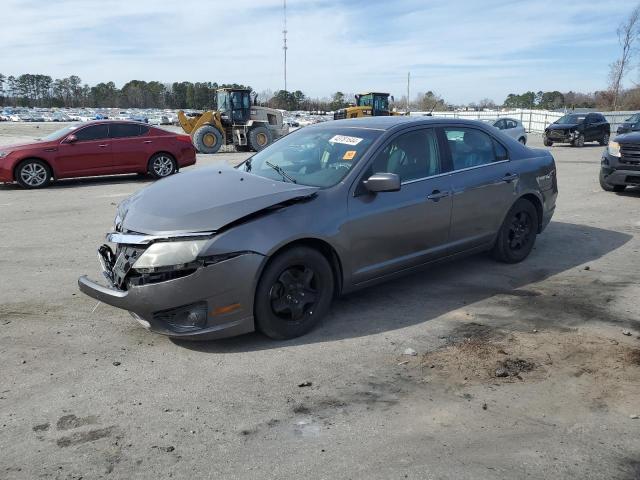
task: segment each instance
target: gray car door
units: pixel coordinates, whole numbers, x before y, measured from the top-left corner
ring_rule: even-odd
[[[451,176],[452,200],[452,215],[449,241],[453,252],[458,252],[484,245],[493,240],[508,210],[515,200],[515,185],[519,179],[513,163],[509,161],[507,149],[492,136],[478,129],[467,127],[443,127],[451,157],[453,169]]]
[[[348,200],[348,220],[344,226],[350,242],[350,254],[347,267],[353,283],[358,284],[429,261],[446,249],[450,224],[451,206],[449,175],[443,172],[443,144],[439,140],[436,130],[432,128],[421,128],[398,134],[377,151],[360,179],[354,186]],[[392,192],[370,193],[361,185],[372,173],[398,173],[402,182],[400,191]]]

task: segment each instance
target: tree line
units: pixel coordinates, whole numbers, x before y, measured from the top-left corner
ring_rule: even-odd
[[[5,105],[28,107],[72,107],[137,108],[171,108],[202,109],[214,107],[216,89],[224,87],[251,88],[236,84],[218,84],[214,82],[175,82],[170,84],[154,81],[131,80],[118,89],[113,81],[99,83],[93,86],[83,83],[80,77],[74,75],[60,79],[54,79],[50,76],[39,74],[24,74],[17,76],[6,76],[0,73],[0,104]]]

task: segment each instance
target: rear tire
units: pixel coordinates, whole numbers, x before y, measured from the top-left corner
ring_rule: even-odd
[[[332,270],[326,258],[319,251],[306,247],[296,247],[278,254],[271,260],[262,274],[256,290],[254,310],[257,329],[272,339],[290,339],[306,334],[328,313],[334,290],[334,279]]]
[[[526,145],[526,139],[525,137],[521,137],[517,140],[523,145]]]
[[[494,259],[506,263],[517,263],[522,261],[528,257],[535,243],[539,223],[538,214],[536,208],[531,202],[525,199],[519,199],[512,207],[507,214],[498,234],[496,241],[491,253]]]
[[[605,133],[602,138],[599,142],[600,145],[603,146],[607,145],[609,143],[610,135],[607,133]]]
[[[52,173],[51,169],[47,163],[43,161],[35,159],[27,159],[19,164],[15,171],[15,179],[23,188],[31,189],[46,188],[51,182]]]
[[[223,138],[222,134],[218,129],[211,125],[204,125],[195,132],[193,136],[193,142],[198,152],[206,154],[213,154],[218,152],[223,143]]]
[[[263,149],[267,146],[273,142],[272,132],[265,126],[258,126],[251,129],[248,133],[248,141],[251,149],[257,152]]]
[[[553,142],[550,140],[545,136],[543,138],[543,142],[545,146],[550,147],[553,145]]]
[[[177,169],[175,159],[170,155],[166,153],[157,153],[150,158],[148,165],[148,173],[155,179],[159,179],[164,178],[176,173]]]
[[[611,192],[615,192],[619,193],[624,191],[626,187],[625,185],[612,185],[606,182],[606,180],[603,175],[602,170],[599,175],[599,182],[601,187],[604,191]]]

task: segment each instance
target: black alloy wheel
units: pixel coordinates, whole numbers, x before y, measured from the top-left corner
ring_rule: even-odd
[[[539,220],[536,208],[528,199],[519,199],[512,207],[507,215],[499,232],[494,246],[492,250],[492,256],[498,260],[507,263],[517,263],[527,258],[534,246],[538,230]]]
[[[298,246],[281,252],[271,259],[261,276],[256,291],[254,306],[254,313],[257,328],[268,337],[275,339],[288,339],[300,336],[311,330],[328,312],[334,292],[334,280],[332,268],[322,253],[310,247]]]

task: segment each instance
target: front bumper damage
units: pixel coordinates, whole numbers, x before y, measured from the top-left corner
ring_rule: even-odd
[[[247,333],[254,330],[253,307],[255,283],[265,257],[255,252],[243,252],[212,264],[204,263],[193,268],[144,275],[140,275],[131,268],[133,260],[145,246],[137,244],[119,244],[115,254],[107,244],[99,248],[99,259],[110,286],[104,286],[83,276],[78,279],[79,289],[87,295],[103,303],[129,311],[144,327],[161,334],[188,339],[215,339]],[[127,239],[121,235],[117,239]]]
[[[601,161],[601,173],[602,177],[607,184],[615,186],[617,185],[632,186],[640,186],[640,158],[625,158],[627,157],[620,158],[611,155],[604,151]]]
[[[579,135],[579,131],[574,131],[568,132],[561,130],[550,130],[544,133],[547,139],[555,143],[572,143],[576,140]]]

